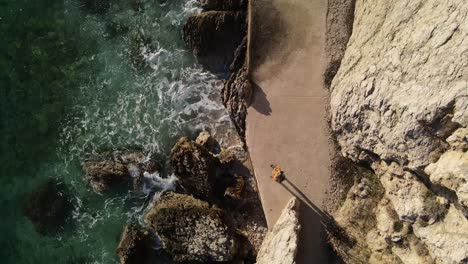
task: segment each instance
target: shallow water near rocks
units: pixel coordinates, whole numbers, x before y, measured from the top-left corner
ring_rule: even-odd
[[[230,121],[219,99],[222,82],[199,67],[181,39],[181,27],[189,15],[200,11],[193,0],[176,0],[170,1],[146,0],[136,9],[129,0],[114,1],[107,11],[101,14],[88,11],[80,6],[80,0],[5,0],[0,2],[0,122],[1,150],[0,207],[2,218],[0,224],[0,263],[118,263],[115,251],[125,224],[140,221],[147,196],[133,192],[98,194],[91,191],[84,181],[80,163],[83,157],[108,149],[122,149],[133,148],[144,149],[147,156],[153,156],[164,165],[171,148],[180,136],[194,136],[199,130],[208,129],[216,134],[216,127]],[[56,178],[66,186],[75,208],[64,229],[53,235],[42,236],[36,232],[31,222],[23,215],[22,204],[27,195],[50,177]],[[166,188],[155,181],[154,191]]]

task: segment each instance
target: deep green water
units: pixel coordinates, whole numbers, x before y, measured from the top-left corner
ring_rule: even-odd
[[[199,11],[190,0],[173,0],[169,1],[151,0],[143,1],[142,11],[135,11],[128,0],[116,0],[105,14],[93,14],[80,7],[80,0],[0,0],[0,130],[1,144],[0,213],[0,263],[116,263],[115,250],[125,223],[139,221],[144,197],[133,193],[99,195],[91,191],[85,184],[80,163],[84,156],[105,149],[141,147],[164,163],[173,144],[182,135],[193,135],[201,129],[214,129],[226,119],[226,114],[218,99],[221,82],[199,68],[181,40],[181,27],[189,14]],[[55,235],[41,236],[22,212],[22,204],[26,195],[50,177],[57,178],[67,186],[76,207],[64,230]]]

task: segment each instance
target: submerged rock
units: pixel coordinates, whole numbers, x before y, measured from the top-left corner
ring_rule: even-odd
[[[299,234],[301,227],[299,221],[299,215],[300,203],[298,199],[294,197],[289,202],[282,212],[281,215],[273,228],[266,236],[258,253],[257,260],[257,264],[292,264],[296,263],[296,256],[299,244]]]
[[[210,70],[217,72],[224,71],[228,68],[233,59],[235,50],[241,42],[245,34],[246,30],[245,13],[238,11],[208,11],[189,18],[183,29],[183,38],[185,42],[193,52],[200,63]]]
[[[56,232],[63,228],[70,213],[73,207],[67,196],[65,187],[53,179],[49,179],[46,183],[42,185],[35,191],[29,194],[24,204],[23,209],[24,213],[32,222],[37,232],[43,235]]]
[[[145,220],[153,230],[157,232],[163,243],[164,250],[171,255],[174,261],[179,262],[191,261],[202,262],[219,262],[232,260],[235,256],[237,252],[237,242],[236,237],[223,220],[223,215],[221,210],[191,196],[173,193],[164,193],[155,206],[145,215]]]
[[[215,190],[216,178],[217,172],[219,168],[219,163],[216,157],[204,147],[195,142],[191,141],[187,138],[183,136],[176,144],[171,151],[170,162],[175,174],[178,176],[180,185],[188,192],[199,198],[210,199],[213,195]]]
[[[149,159],[141,152],[125,152],[115,151],[101,154],[101,156],[88,160],[83,163],[83,168],[86,173],[86,179],[95,192],[102,192],[118,186],[126,186],[134,183],[134,189],[140,189],[143,182],[143,172],[153,173],[160,169],[156,161]]]
[[[111,4],[110,1],[111,0],[80,0],[80,6],[87,11],[91,13],[99,14],[103,14],[104,13],[109,9]]]
[[[138,225],[134,224],[130,224],[125,227],[121,239],[116,252],[119,257],[121,264],[142,264],[157,263],[156,256],[156,251],[154,248],[156,245],[156,237],[151,231],[144,228]]]

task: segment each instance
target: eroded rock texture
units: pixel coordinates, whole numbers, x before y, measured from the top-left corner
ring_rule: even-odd
[[[237,131],[242,138],[245,138],[247,109],[250,103],[253,91],[252,83],[251,83],[248,70],[248,66],[246,61],[247,43],[247,38],[244,39],[236,51],[234,59],[230,67],[230,76],[223,88],[222,93],[223,103],[228,111],[236,127]]]
[[[208,200],[213,196],[215,191],[216,177],[219,160],[203,146],[183,136],[176,144],[171,151],[170,162],[175,174],[179,177],[179,182],[186,191],[199,198],[202,198]]]
[[[353,32],[340,68],[331,85],[331,125],[344,155],[356,161],[369,163],[375,171],[385,191],[384,198],[388,200],[400,221],[414,231],[414,235],[385,239],[380,229],[371,241],[381,241],[383,246],[391,256],[387,261],[391,263],[414,263],[427,261],[428,256],[437,263],[466,263],[468,259],[468,243],[463,241],[466,237],[467,211],[466,182],[468,178],[467,159],[468,89],[468,5],[462,0],[441,1],[433,0],[407,0],[371,1],[357,0]],[[377,243],[367,243],[373,253],[380,251],[371,248]],[[429,255],[417,254],[422,249],[427,250]],[[376,210],[377,221],[381,218],[381,210]],[[425,256],[416,262],[415,256]]]
[[[145,217],[145,221],[150,225],[150,228],[157,232],[163,243],[164,250],[169,253],[175,262],[188,262],[192,261],[205,263],[219,261],[219,262],[232,260],[235,256],[237,252],[237,241],[235,235],[224,222],[223,215],[221,210],[191,196],[173,193],[165,193],[157,203],[148,213]]]
[[[466,50],[468,46],[468,6],[462,1],[424,1],[395,0],[391,1],[358,1],[353,35],[350,40],[341,68],[333,82],[331,103],[332,125],[345,154],[356,160],[366,160],[373,162],[376,158],[395,161],[402,165],[414,168],[424,167],[438,159],[448,146],[446,139],[458,128],[468,126],[468,54]]]
[[[119,257],[121,264],[137,264],[156,263],[156,236],[149,230],[148,230],[143,227],[136,224],[130,224],[125,227],[116,252]]]
[[[126,187],[132,184],[135,190],[140,190],[143,186],[143,176],[144,172],[153,173],[159,170],[160,168],[156,161],[145,156],[144,152],[138,151],[107,151],[87,159],[81,164],[86,174],[85,178],[91,187],[96,192],[102,192],[124,186]]]
[[[299,219],[299,213],[300,203],[297,198],[292,198],[283,210],[281,215],[272,230],[267,235],[259,251],[257,258],[257,264],[291,264],[296,263],[295,257],[296,257],[298,247],[300,226]]]

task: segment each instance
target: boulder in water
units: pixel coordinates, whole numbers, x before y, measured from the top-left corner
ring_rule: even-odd
[[[125,228],[116,252],[119,257],[121,264],[137,264],[156,263],[156,250],[153,248],[156,244],[156,236],[151,231],[144,228],[136,224],[128,224]]]
[[[223,215],[221,210],[191,196],[173,193],[165,193],[161,197],[157,204],[152,208],[145,217],[145,221],[150,225],[150,228],[157,232],[162,241],[165,251],[172,256],[173,260],[177,262],[203,262],[201,263],[230,261],[234,258],[237,252],[237,239],[235,235],[223,220]]]
[[[187,138],[183,136],[176,144],[171,151],[170,162],[175,174],[179,177],[179,182],[184,189],[198,198],[209,199],[213,196],[216,181],[216,177],[219,166],[219,161],[204,147],[195,142],[191,141]]]
[[[63,228],[66,222],[67,217],[72,209],[72,205],[66,194],[66,190],[64,186],[53,179],[49,179],[46,183],[40,186],[39,188],[28,195],[23,207],[24,214],[32,221],[37,232],[43,235],[56,232]]]
[[[135,189],[140,189],[144,172],[153,173],[159,170],[159,166],[156,161],[149,159],[141,152],[127,152],[116,151],[112,152],[107,152],[98,157],[87,160],[83,163],[83,167],[86,173],[86,178],[93,190],[97,192],[107,191],[113,187],[129,185],[133,182]]]

